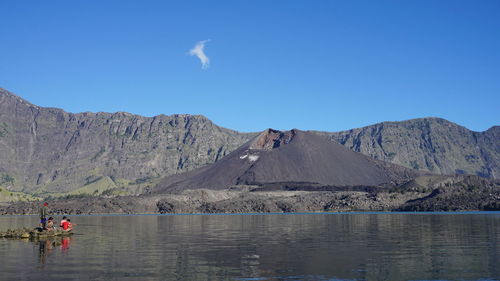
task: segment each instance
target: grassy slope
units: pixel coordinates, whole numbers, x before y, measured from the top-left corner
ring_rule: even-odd
[[[25,193],[21,192],[16,192],[10,191],[4,188],[5,187],[0,187],[0,202],[12,202],[25,201],[29,201],[40,200],[41,198]]]
[[[41,191],[37,195],[44,198],[49,196],[55,198],[69,196],[91,196],[114,195],[134,195],[142,193],[147,188],[151,188],[156,185],[160,178],[148,178],[147,180],[133,181],[122,179],[115,179],[105,176],[72,191],[68,192],[49,193]]]

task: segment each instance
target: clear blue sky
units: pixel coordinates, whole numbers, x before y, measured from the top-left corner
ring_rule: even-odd
[[[94,111],[124,111],[147,116],[181,113],[205,115],[219,125],[241,131],[258,131],[266,128],[289,129],[293,128],[335,131],[364,126],[383,121],[392,121],[431,116],[442,117],[480,132],[500,122],[500,1],[415,0],[373,1],[268,1],[124,1],[26,1],[0,0],[0,85],[37,105],[63,108],[71,112]],[[196,43],[207,39],[205,51],[210,60],[210,66],[204,70],[197,58],[187,54]]]

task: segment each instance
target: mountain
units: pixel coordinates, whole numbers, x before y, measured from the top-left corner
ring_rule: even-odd
[[[0,89],[0,185],[10,190],[34,193],[53,192],[66,192],[81,188],[101,192],[105,189],[120,187],[128,188],[167,175],[191,170],[215,161],[232,151],[253,136],[217,126],[205,117],[198,115],[181,115],[146,117],[121,112],[115,113],[69,113],[57,108],[47,108],[36,106],[5,90]]]
[[[306,185],[316,185],[340,187],[351,186],[370,186],[389,185],[394,186],[408,181],[420,173],[397,165],[375,160],[360,153],[354,152],[337,143],[330,141],[326,137],[296,129],[284,132],[268,129],[256,137],[215,163],[187,173],[170,176],[161,181],[155,189],[158,193],[191,189],[225,189],[235,186],[260,185],[282,183]]]
[[[181,115],[146,117],[121,112],[115,113],[68,113],[61,109],[40,107],[0,88],[0,189],[12,191],[21,191],[38,194],[69,192],[73,194],[114,191],[126,193],[139,193],[148,186],[155,186],[163,176],[190,171],[221,159],[257,135],[256,133],[242,133],[219,127],[203,116],[197,115]],[[437,118],[425,118],[398,122],[386,122],[362,128],[341,132],[315,132],[356,151],[372,157],[408,167],[439,174],[463,173],[498,178],[500,174],[500,127],[496,126],[484,132],[473,132],[456,124]]]
[[[354,151],[360,152],[375,159],[392,162],[406,167],[438,174],[473,174],[483,177],[500,178],[500,126],[495,126],[484,132],[475,132],[444,119],[436,118],[422,118],[398,122],[385,122],[365,127],[335,133],[316,132],[320,135],[324,135]]]

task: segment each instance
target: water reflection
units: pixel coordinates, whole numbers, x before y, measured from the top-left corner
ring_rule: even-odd
[[[188,235],[190,243],[183,243],[179,247],[183,250],[175,252],[182,264],[168,265],[175,268],[180,276],[192,276],[193,272],[204,272],[206,277],[219,277],[223,274],[248,278],[264,277],[273,278],[283,278],[287,276],[317,276],[320,272],[325,279],[335,278],[401,280],[409,278],[418,279],[440,279],[444,277],[452,279],[466,279],[498,277],[498,253],[497,242],[500,234],[499,230],[498,217],[476,216],[418,215],[382,215],[287,216],[278,216],[226,217],[222,219],[209,216],[188,218],[179,222],[169,218],[159,217],[157,225],[165,236],[184,242],[184,238],[175,235],[188,229],[192,231]]]
[[[48,241],[38,241],[38,255],[30,252],[20,244],[6,243],[0,240],[0,256],[5,257],[0,264],[0,271],[5,278],[14,278],[21,271],[28,280],[38,276],[37,266],[46,273],[41,280],[50,280],[49,277],[103,280],[117,279],[142,280],[325,280],[345,279],[354,280],[460,279],[471,280],[500,278],[498,240],[500,236],[500,215],[441,215],[367,214],[338,215],[267,215],[245,216],[107,216],[79,217],[78,236]],[[0,218],[0,228],[25,221],[7,220]],[[29,262],[34,257],[38,257],[35,265]]]
[[[46,264],[47,260],[55,249],[60,249],[61,254],[67,254],[70,247],[71,241],[71,237],[57,237],[53,238],[33,239],[29,240],[38,246],[38,261],[41,266],[43,266]]]

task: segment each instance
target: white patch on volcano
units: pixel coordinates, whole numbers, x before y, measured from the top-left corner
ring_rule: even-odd
[[[258,160],[259,156],[257,155],[251,155],[249,156],[248,157],[250,162],[254,162]]]

